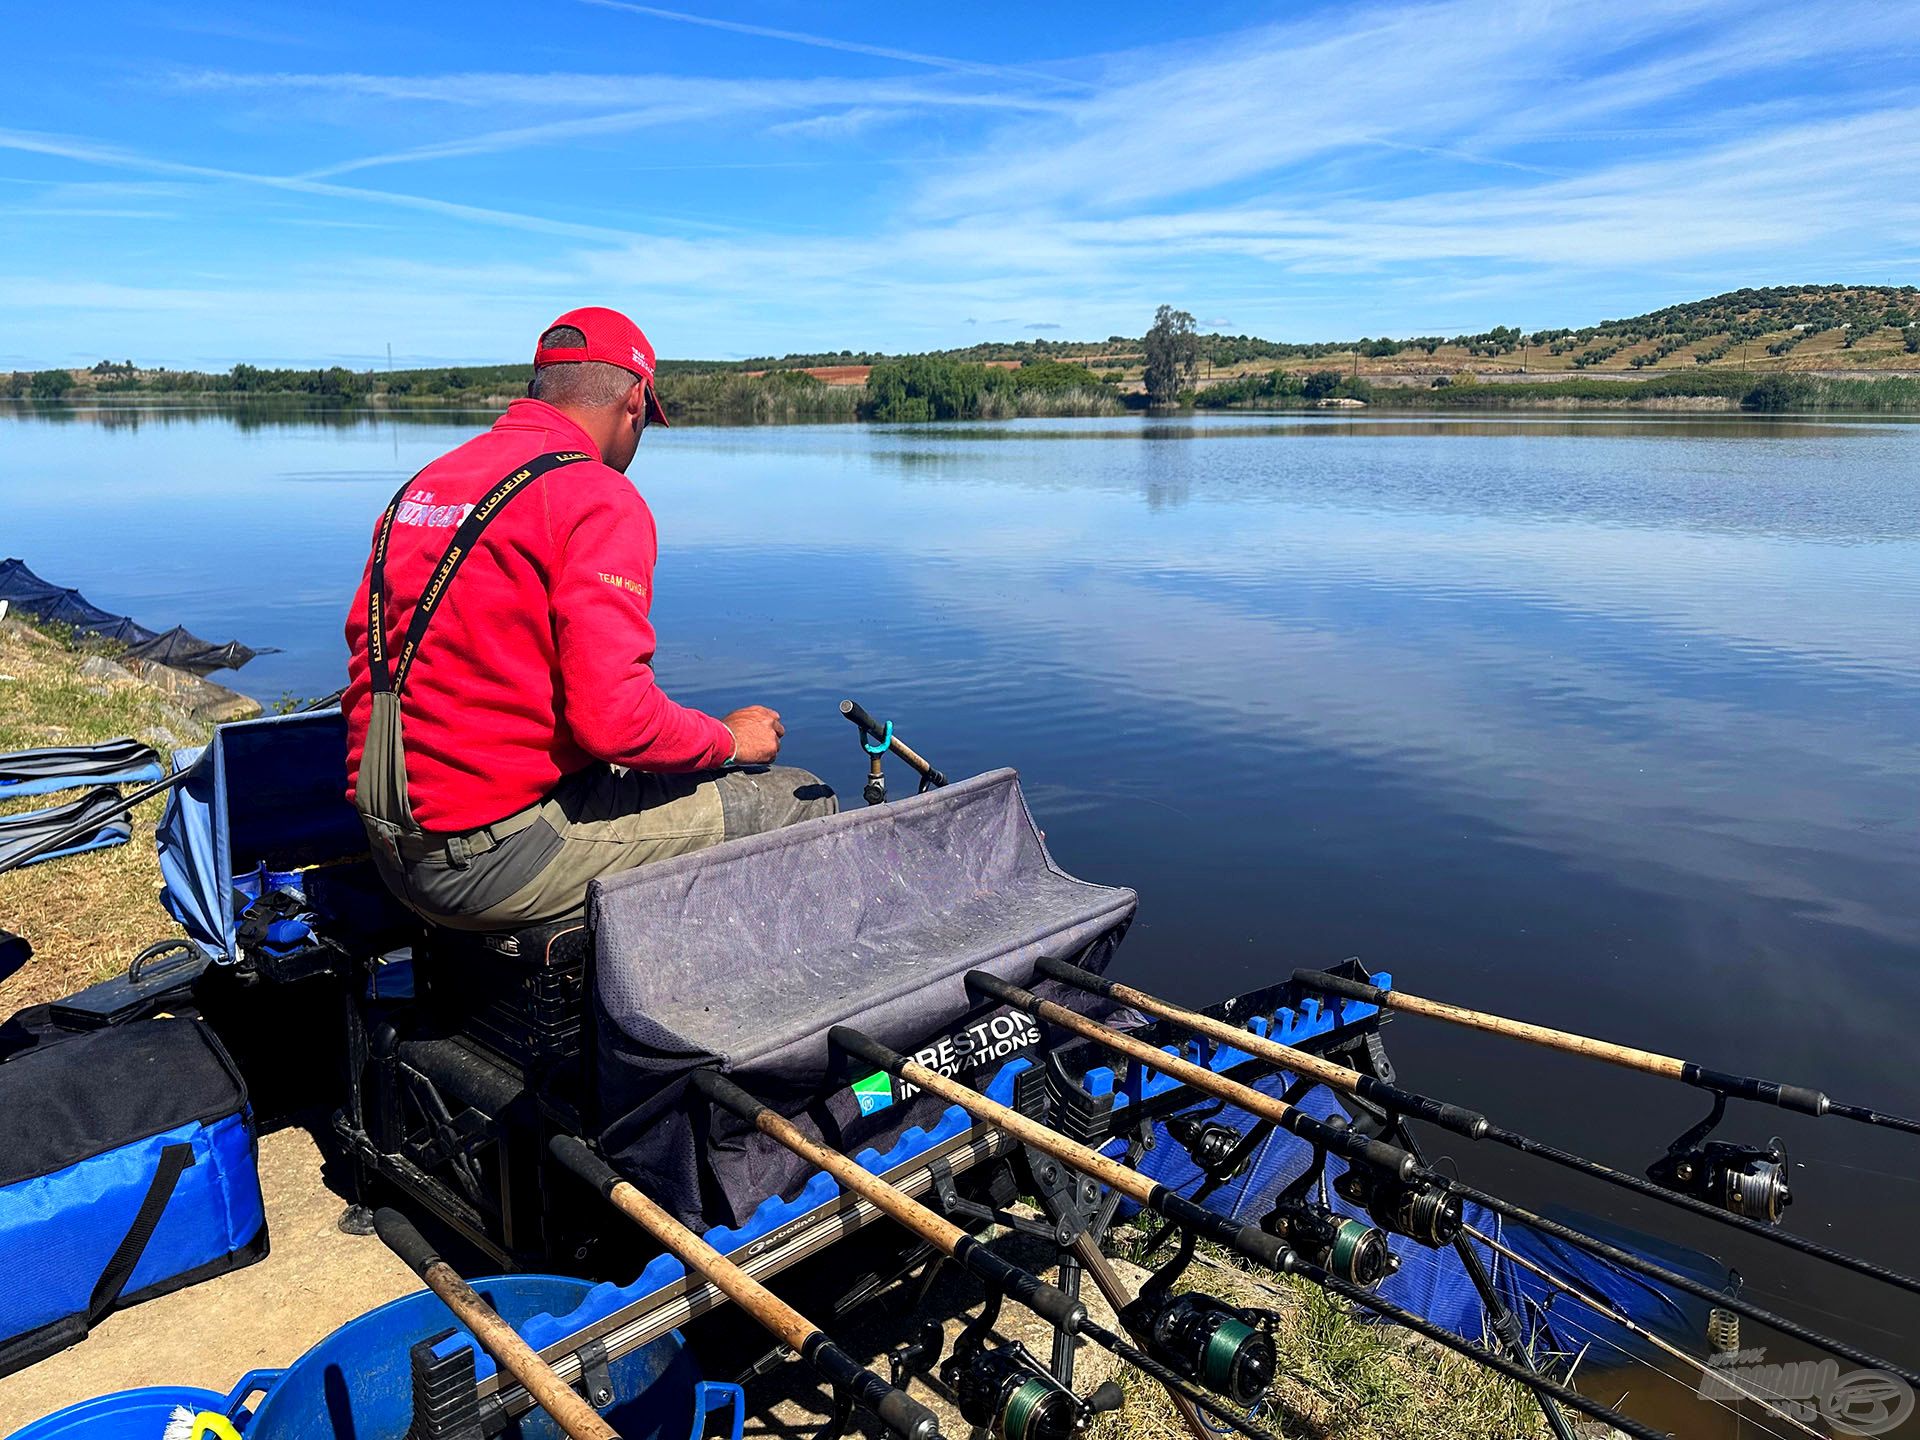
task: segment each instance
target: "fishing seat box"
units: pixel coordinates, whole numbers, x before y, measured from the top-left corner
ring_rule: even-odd
[[[198,1019],[151,1019],[61,1038],[0,1063],[0,1274],[0,1375],[8,1374],[78,1342],[105,1314],[250,1264],[267,1255],[268,1235],[256,1164],[256,1138],[243,1080],[211,1031]]]

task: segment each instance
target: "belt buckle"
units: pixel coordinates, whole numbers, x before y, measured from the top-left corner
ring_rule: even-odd
[[[454,869],[464,871],[471,867],[473,853],[467,836],[457,835],[449,838],[445,848],[449,864]]]

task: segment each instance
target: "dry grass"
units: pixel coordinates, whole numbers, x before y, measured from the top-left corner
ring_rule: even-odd
[[[1278,1378],[1258,1423],[1286,1440],[1515,1440],[1547,1434],[1536,1403],[1526,1390],[1458,1355],[1389,1325],[1364,1322],[1345,1304],[1306,1282],[1255,1274],[1228,1260],[1202,1257],[1177,1288],[1202,1290],[1238,1306],[1272,1309],[1280,1316],[1275,1332]],[[1186,1433],[1158,1384],[1128,1369],[1120,1380],[1129,1400],[1124,1408],[1099,1420],[1089,1440],[1161,1440]]]
[[[134,817],[130,844],[36,865],[0,877],[0,926],[25,936],[34,946],[35,956],[18,974],[0,983],[0,1019],[23,1006],[57,998],[122,970],[145,944],[180,933],[157,903],[160,877],[152,838],[162,801],[155,799],[141,806]],[[102,683],[81,678],[76,672],[82,656],[17,624],[0,625],[0,752],[57,744],[86,743],[131,735],[166,748],[205,741],[206,729],[149,688],[136,682]],[[3,812],[40,808],[73,798],[71,792],[0,803]]]

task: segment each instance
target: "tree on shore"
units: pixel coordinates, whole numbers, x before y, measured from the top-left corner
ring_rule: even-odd
[[[1144,349],[1145,356],[1144,383],[1149,404],[1158,407],[1176,404],[1181,389],[1192,386],[1197,372],[1199,351],[1195,320],[1191,313],[1163,305],[1158,308],[1153,325],[1145,336]]]

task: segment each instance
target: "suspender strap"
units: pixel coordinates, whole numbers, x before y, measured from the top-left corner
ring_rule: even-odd
[[[384,566],[395,517],[414,481],[410,479],[386,510],[377,531],[371,559],[368,599],[368,649],[373,692],[402,692],[416,653],[451,581],[474,548],[483,531],[515,495],[552,470],[594,458],[583,452],[548,452],[533,459],[501,480],[469,513],[454,534],[414,608],[406,634],[396,656],[390,662],[384,620],[386,597]]]

